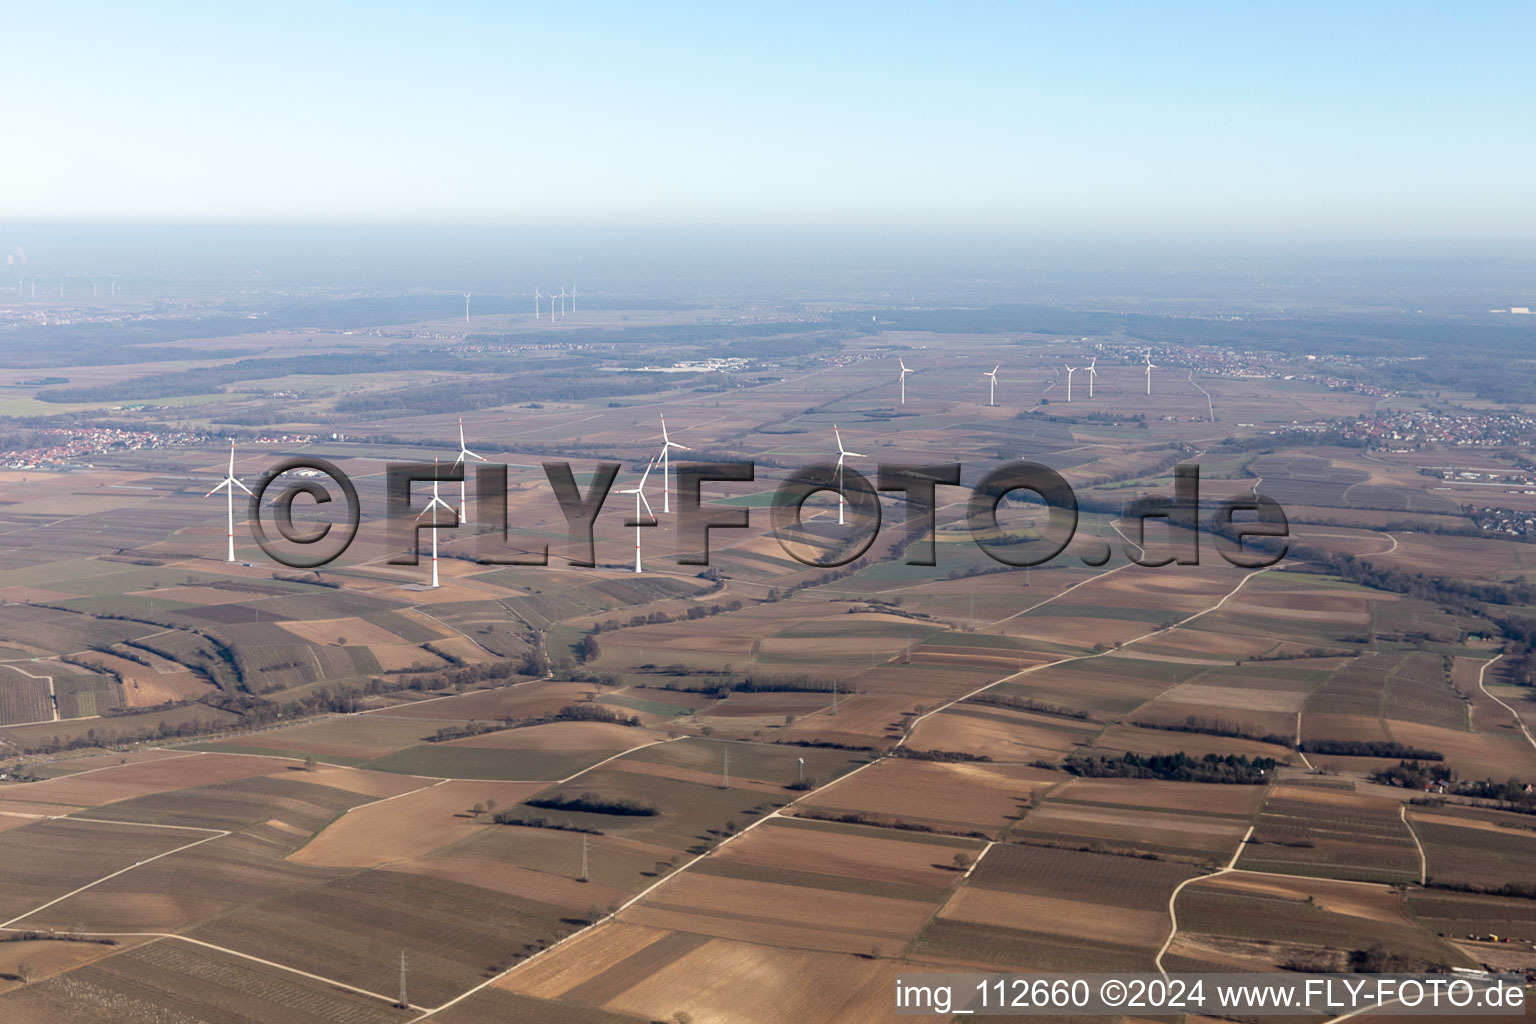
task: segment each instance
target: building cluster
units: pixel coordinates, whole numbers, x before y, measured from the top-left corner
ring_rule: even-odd
[[[1500,507],[1464,505],[1465,512],[1482,531],[1524,538],[1536,538],[1536,513]]]
[[[29,448],[0,452],[0,458],[8,469],[74,468],[82,466],[82,460],[94,455],[112,451],[176,448],[209,444],[221,440],[210,435],[185,431],[135,430],[111,427],[71,427],[36,430],[37,435],[53,439],[53,443]],[[312,443],[316,438],[313,434],[277,433],[254,438],[248,443],[297,445]]]
[[[53,439],[53,443],[25,449],[8,451],[1,454],[7,467],[13,469],[28,469],[70,466],[87,457],[108,451],[170,448],[207,443],[211,438],[204,434],[176,431],[146,431],[107,427],[70,427],[38,430],[38,434]]]
[[[46,429],[36,432],[54,439],[53,443],[25,449],[8,451],[1,454],[8,469],[29,469],[70,466],[82,459],[106,451],[177,447],[208,442],[207,435],[182,432],[140,431],[111,428],[86,427]]]
[[[1527,443],[1536,436],[1536,416],[1523,413],[1487,413],[1426,410],[1405,410],[1379,413],[1333,424],[1341,433],[1368,441],[1374,446],[1390,451],[1416,451],[1428,446],[1493,448]]]

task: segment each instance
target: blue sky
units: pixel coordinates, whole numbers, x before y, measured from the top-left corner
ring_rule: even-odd
[[[1536,233],[1532,102],[1536,4],[940,4],[608,5],[158,5],[28,4],[4,16],[0,92],[6,98],[0,172],[0,219],[560,225],[801,225],[945,228],[1043,235],[1519,239]]]

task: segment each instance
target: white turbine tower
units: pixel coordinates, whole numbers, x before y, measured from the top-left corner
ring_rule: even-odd
[[[576,311],[576,300],[578,293],[573,283],[571,287],[570,295],[571,303],[571,311],[574,315]]]
[[[997,374],[1001,364],[998,364],[993,371],[986,372],[982,375],[989,377],[989,405],[995,407],[995,389],[997,381]]]
[[[903,360],[899,356],[898,360],[900,368],[900,375],[899,379],[900,385],[900,399],[903,406],[905,401],[905,377],[915,371],[905,367]]]
[[[543,297],[540,289],[536,287],[535,298],[535,319],[539,319],[539,300]]]
[[[454,463],[455,467],[463,466],[467,474],[467,468],[466,459],[470,458],[480,461],[486,461],[485,458],[467,449],[465,438],[462,416],[459,420],[460,451]],[[465,498],[465,480],[461,477],[460,484],[460,499],[458,513],[458,521],[462,523],[467,522]]]
[[[559,297],[561,301],[560,314],[563,318],[566,314],[565,300],[568,296],[563,285]]]
[[[844,525],[843,469],[845,458],[849,456],[858,457],[867,457],[862,454],[846,450],[843,446],[838,428],[834,423],[834,430],[838,451],[838,457],[836,465],[838,494],[838,525]]]
[[[207,493],[204,498],[209,497],[221,490],[227,490],[228,544],[226,561],[233,564],[236,560],[233,542],[233,499],[234,489],[238,487],[249,495],[251,490],[234,477],[234,443],[231,439],[229,466],[226,478],[218,485]]]
[[[1089,374],[1089,396],[1091,400],[1094,396],[1094,382],[1096,378],[1096,357],[1094,357],[1086,369]]]
[[[1151,372],[1155,367],[1150,358],[1150,352],[1146,352],[1144,357],[1145,361],[1146,393],[1149,397],[1151,393],[1151,381],[1152,377]]]
[[[465,302],[465,322],[470,323],[470,300],[472,293],[466,291],[463,295]]]
[[[418,517],[418,522],[428,514],[432,513],[432,560],[431,589],[439,589],[438,558],[438,532],[436,508],[440,507],[452,515],[453,509],[439,497],[436,466],[438,461],[434,459],[433,497]]]
[[[1066,400],[1069,404],[1071,400],[1072,379],[1072,375],[1078,368],[1066,364],[1067,377]]]
[[[639,482],[635,488],[621,490],[619,494],[634,494],[636,499],[635,518],[636,543],[635,548],[635,573],[642,573],[640,536],[641,524],[640,509],[643,502],[647,514],[654,522],[656,518],[642,490],[650,472],[656,461],[654,456],[648,464]]]
[[[664,514],[670,514],[669,497],[669,450],[675,448],[685,451],[692,451],[689,447],[670,441],[663,414],[661,418],[661,424],[664,443],[659,457],[661,461],[664,509]]]

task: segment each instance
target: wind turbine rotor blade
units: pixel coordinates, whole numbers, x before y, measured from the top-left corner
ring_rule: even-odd
[[[652,520],[656,520],[656,516],[643,492],[637,492],[638,499],[643,503],[647,513]]]
[[[231,481],[227,479],[205,494],[205,498],[213,495],[228,486]]]
[[[249,495],[253,495],[253,493],[248,487],[238,480],[231,478],[228,482],[239,488]]]

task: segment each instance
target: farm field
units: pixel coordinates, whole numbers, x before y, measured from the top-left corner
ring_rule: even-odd
[[[958,894],[924,932],[913,948],[913,955],[932,962],[993,965],[1000,970],[1032,963],[1049,970],[1068,963],[1147,965],[1168,931],[1166,905],[1175,885],[1200,873],[1189,866],[1102,854],[1005,843],[990,847]]]
[[[1401,815],[1400,801],[1357,793],[1350,789],[1333,786],[1279,785],[1267,796],[1253,836],[1237,863],[1244,869],[1343,879],[1384,882],[1420,880],[1420,863],[1413,837]]]
[[[1146,797],[1129,803],[1128,786],[1118,780],[1074,779],[1052,789],[1008,834],[1024,840],[1157,855],[1171,859],[1213,864],[1224,863],[1234,853],[1258,810],[1262,796],[1262,786],[1220,787],[1227,792],[1208,797],[1188,790],[1211,788],[1201,783],[1150,783],[1161,788],[1162,808],[1147,800],[1155,791],[1146,788]]]
[[[214,1019],[233,1003],[239,1005],[244,1020],[262,1024],[391,1024],[405,1018],[381,1000],[370,1000],[185,943],[164,940],[118,954],[75,971],[14,992],[0,1000],[8,1019],[23,1024],[41,1024],[62,1019],[130,1024],[157,1024],[173,1012],[182,1020]]]
[[[536,323],[509,311],[406,320],[173,339],[138,363],[0,371],[18,401],[142,424],[183,416],[189,441],[157,448],[108,448],[65,468],[0,469],[0,858],[0,925],[116,936],[118,942],[0,942],[0,1021],[24,1024],[371,1024],[427,1022],[855,1024],[890,1020],[891,978],[912,969],[1126,971],[1169,970],[1346,970],[1373,950],[1420,967],[1536,966],[1528,887],[1536,868],[1526,783],[1536,783],[1536,702],[1522,616],[1536,568],[1531,546],[1479,525],[1479,504],[1536,512],[1522,485],[1435,475],[1452,467],[1517,478],[1530,440],[1387,450],[1371,421],[1433,409],[1456,420],[1492,405],[1472,392],[1418,388],[1416,358],[1328,362],[1233,341],[1274,327],[1265,316],[1061,313],[1073,330],[1032,330],[1048,311],[821,301],[627,310],[594,294],[590,321]],[[873,483],[879,466],[961,463],[964,486],[940,485],[932,531],[895,490],[881,491],[883,524],[867,550],[843,566],[802,565],[773,534],[772,493],[800,466],[834,457],[833,423]],[[236,561],[226,563],[224,505],[203,497],[224,473],[231,438],[244,482],[286,456],[324,456],[354,480],[366,515],[346,555],[317,571],[289,570],[260,553],[236,505]],[[466,445],[507,468],[506,538],[468,484],[466,521],[442,532],[439,588],[384,523],[388,463],[454,458],[462,411]],[[1015,457],[1051,465],[1077,492],[1079,525],[1060,556],[1028,570],[987,554],[965,487]],[[1222,498],[1259,492],[1285,504],[1293,549],[1272,571],[1231,566],[1206,522]],[[685,563],[683,459],[756,463],[752,481],[704,481],[699,494],[709,512],[750,512],[748,528],[710,530],[710,564]],[[653,528],[640,530],[645,572],[635,573],[632,488],[658,448],[661,412],[682,444]],[[1136,523],[1131,501],[1172,494],[1175,465],[1201,466],[1201,530]],[[554,495],[544,464],[558,459],[584,495],[617,463],[588,545]],[[1173,754],[1276,760],[1244,785],[1180,781]],[[998,503],[999,555],[1016,554],[1049,525],[1021,491]],[[805,502],[808,547],[826,555],[856,536],[826,492]],[[1065,402],[1062,364],[1097,360],[1099,397]],[[176,374],[238,375],[197,394],[148,395]],[[119,388],[113,402],[48,403],[48,389]],[[922,368],[904,405],[890,393],[897,356]],[[402,369],[422,346],[475,371]],[[443,396],[465,378],[486,403],[462,410]],[[318,351],[358,371],[333,374],[298,365]],[[488,564],[485,551],[539,556],[546,564]],[[403,951],[413,1010],[395,1009]],[[1287,313],[1288,347],[1317,328]],[[1140,565],[1193,544],[1200,560]],[[1157,392],[1145,394],[1141,359],[1158,359]],[[981,373],[1007,366],[993,407]]]
[[[1280,967],[1289,962],[1343,967],[1350,953],[1378,947],[1388,955],[1402,957],[1417,968],[1467,966],[1460,951],[1434,937],[1410,917],[1402,897],[1387,886],[1344,885],[1337,882],[1300,879],[1267,879],[1259,875],[1240,874],[1200,881],[1186,888],[1179,898],[1180,938],[1176,951],[1191,956],[1216,954],[1237,959],[1256,959],[1266,967]]]

